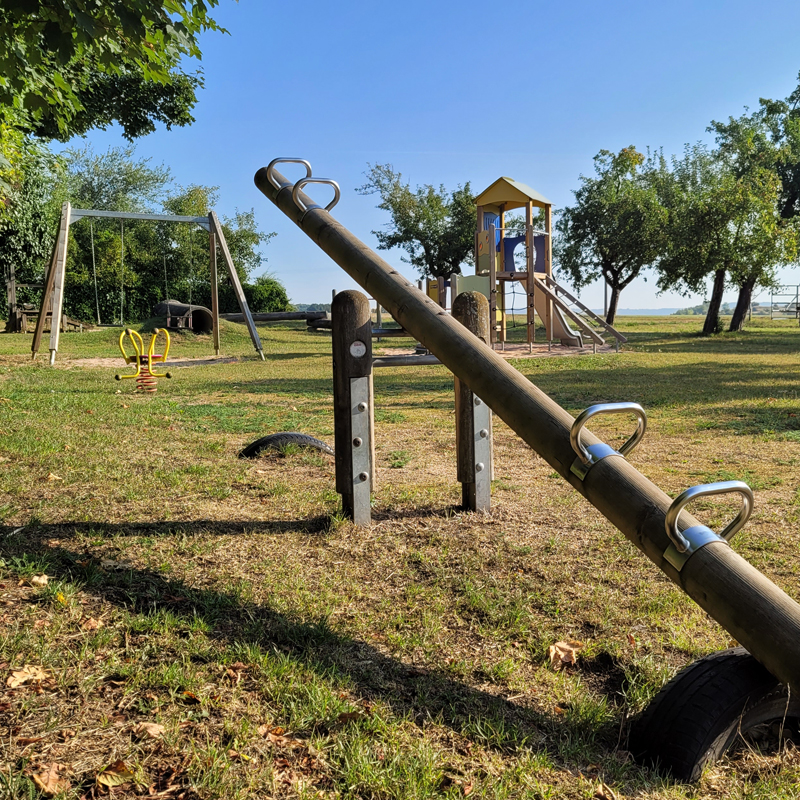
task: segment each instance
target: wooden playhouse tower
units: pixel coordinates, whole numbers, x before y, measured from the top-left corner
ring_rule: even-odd
[[[475,254],[476,274],[472,276],[455,276],[454,296],[463,291],[475,290],[486,294],[490,304],[492,345],[506,341],[506,291],[509,284],[519,283],[524,286],[527,341],[531,349],[534,342],[537,314],[545,329],[547,341],[555,340],[566,346],[581,347],[590,343],[595,347],[604,343],[601,332],[615,337],[618,343],[626,339],[552,278],[552,203],[534,189],[509,177],[500,177],[477,196],[477,228],[475,236]],[[505,213],[518,209],[525,209],[524,231],[506,229]],[[515,249],[521,245],[525,246],[525,265],[520,269],[514,260]],[[543,210],[543,229],[534,228],[534,208]]]

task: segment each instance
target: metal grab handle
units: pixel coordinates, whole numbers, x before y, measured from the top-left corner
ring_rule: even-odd
[[[570,432],[570,442],[575,452],[584,464],[592,464],[592,456],[582,443],[580,435],[583,428],[590,418],[599,414],[620,413],[635,413],[638,419],[637,429],[631,437],[621,446],[617,452],[624,456],[635,448],[641,440],[645,432],[647,423],[646,413],[641,405],[631,402],[596,404],[584,410],[575,420]]]
[[[677,529],[677,524],[680,513],[687,504],[697,498],[737,492],[742,495],[742,508],[736,518],[723,529],[719,536],[728,542],[746,523],[752,513],[754,502],[754,496],[752,490],[746,483],[739,481],[724,481],[692,487],[686,490],[675,499],[668,510],[665,517],[665,527],[667,535],[679,553],[683,553],[692,546],[689,540]]]
[[[292,197],[296,205],[300,207],[301,211],[305,212],[313,208],[321,208],[321,206],[314,204],[308,207],[304,206],[299,197],[299,193],[302,187],[310,183],[330,185],[334,190],[334,198],[328,205],[324,207],[324,210],[329,211],[339,202],[340,196],[340,188],[337,182],[331,179],[307,177],[296,182],[292,191]]]
[[[311,177],[312,173],[312,169],[310,164],[307,160],[299,158],[280,157],[272,160],[267,167],[267,177],[270,183],[279,191],[283,186],[277,182],[273,172],[274,166],[279,163],[297,163],[306,166],[307,178]],[[283,184],[287,186],[291,184]]]

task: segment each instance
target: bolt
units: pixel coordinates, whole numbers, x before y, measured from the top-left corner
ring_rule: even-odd
[[[357,406],[358,411],[363,412],[367,410],[369,405],[365,402],[360,402]]]
[[[476,406],[480,406],[482,403],[481,399],[477,397],[475,397],[474,400],[474,405]]]
[[[479,432],[479,436],[482,438],[487,438],[489,434],[487,429],[481,429]]]
[[[362,482],[366,482],[369,478],[369,476],[367,472],[362,472],[358,475],[358,479]]]
[[[482,462],[478,462],[477,464],[476,462],[475,468],[476,472],[480,472],[484,470],[484,465]]]
[[[359,437],[355,437],[352,442],[354,447],[360,447],[362,444],[362,439]]]

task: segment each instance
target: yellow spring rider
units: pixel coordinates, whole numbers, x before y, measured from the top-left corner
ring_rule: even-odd
[[[129,375],[115,375],[116,380],[131,379],[136,379],[137,389],[149,393],[155,393],[157,389],[157,378],[162,377],[171,378],[171,373],[157,373],[153,371],[153,364],[159,362],[166,362],[170,344],[170,337],[167,330],[156,328],[153,333],[146,354],[143,340],[139,333],[127,327],[120,336],[119,346],[126,364],[136,364],[136,373]],[[156,341],[160,333],[164,334],[166,340],[163,354],[154,354]],[[123,345],[126,335],[130,340],[136,355],[128,356]]]

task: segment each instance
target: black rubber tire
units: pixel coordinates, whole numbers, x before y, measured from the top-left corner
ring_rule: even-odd
[[[737,740],[738,736],[766,723],[781,722],[785,716],[788,730],[800,720],[800,698],[790,698],[787,705],[788,690],[741,646],[712,654],[689,665],[664,686],[632,726],[628,746],[636,760],[666,773],[681,782],[694,782],[699,779],[706,765],[717,761]]]
[[[256,458],[264,449],[280,449],[289,445],[305,448],[313,448],[330,455],[334,455],[333,449],[326,443],[312,436],[297,432],[280,432],[258,439],[240,451],[239,458]]]

